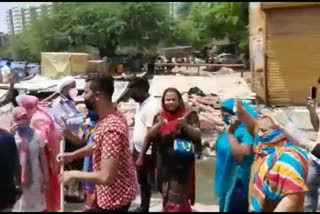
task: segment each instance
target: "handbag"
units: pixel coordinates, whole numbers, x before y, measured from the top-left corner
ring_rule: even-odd
[[[195,154],[195,150],[194,145],[192,141],[180,138],[178,138],[174,140],[174,150],[175,152],[184,156],[194,156]]]

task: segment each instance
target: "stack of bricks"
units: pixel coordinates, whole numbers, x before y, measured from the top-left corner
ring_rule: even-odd
[[[224,128],[224,124],[222,119],[220,110],[221,108],[221,104],[218,96],[214,95],[201,96],[193,95],[189,95],[186,103],[187,107],[197,112],[199,116],[200,122],[200,129],[203,131],[211,131],[216,130],[220,133]]]

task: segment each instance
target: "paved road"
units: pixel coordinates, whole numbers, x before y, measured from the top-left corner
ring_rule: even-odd
[[[194,213],[195,212],[217,212],[220,210],[219,209],[218,205],[207,205],[199,203],[197,203],[192,207]],[[162,210],[162,202],[161,198],[157,195],[157,196],[152,197],[150,207],[150,212],[161,212]],[[65,207],[65,211],[70,212],[81,212],[83,208],[83,203],[67,203]],[[137,197],[135,201],[133,203],[130,208],[130,212],[131,211],[138,207],[140,202],[140,197]]]
[[[215,158],[207,158],[209,159],[201,160],[196,162],[196,204],[192,207],[194,212],[217,212],[219,211],[217,198],[213,191],[213,185],[215,173]],[[162,208],[162,202],[160,194],[153,194],[151,199],[150,212],[161,212]],[[83,210],[83,203],[67,203],[64,210],[71,212],[79,212]],[[131,206],[130,211],[138,207],[140,203],[140,197],[138,196]]]

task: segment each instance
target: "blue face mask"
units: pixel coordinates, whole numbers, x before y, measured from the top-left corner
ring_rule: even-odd
[[[27,133],[30,128],[29,126],[19,126],[17,129],[17,133],[18,131],[19,135],[23,135]]]
[[[90,121],[95,122],[98,120],[98,116],[96,115],[94,111],[90,110],[88,110],[88,115],[90,119]]]
[[[226,116],[228,117],[223,117],[223,121],[228,125],[230,124],[230,116]]]

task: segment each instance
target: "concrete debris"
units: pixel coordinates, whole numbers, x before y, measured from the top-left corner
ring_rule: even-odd
[[[226,75],[215,75],[211,77],[193,76],[194,77],[186,76],[175,76],[171,75],[165,76],[155,75],[152,80],[152,84],[150,84],[150,93],[157,97],[161,97],[164,90],[169,87],[174,87],[178,89],[182,93],[188,92],[191,88],[196,87],[200,87],[203,92],[208,95],[211,94],[215,94],[219,96],[221,102],[231,98],[250,99],[254,99],[256,98],[251,96],[252,91],[251,90],[243,78],[242,79],[239,72],[234,74]],[[241,81],[241,84],[236,84],[237,81]]]
[[[218,96],[205,95],[204,97],[195,95],[189,95],[186,103],[187,107],[197,112],[199,116],[200,122],[200,128],[202,131],[217,130],[221,130],[224,125],[223,121],[222,120],[220,112],[221,104]]]
[[[237,72],[233,70],[233,69],[225,67],[223,67],[217,71],[216,74],[222,74],[224,75],[229,74],[233,74]]]

